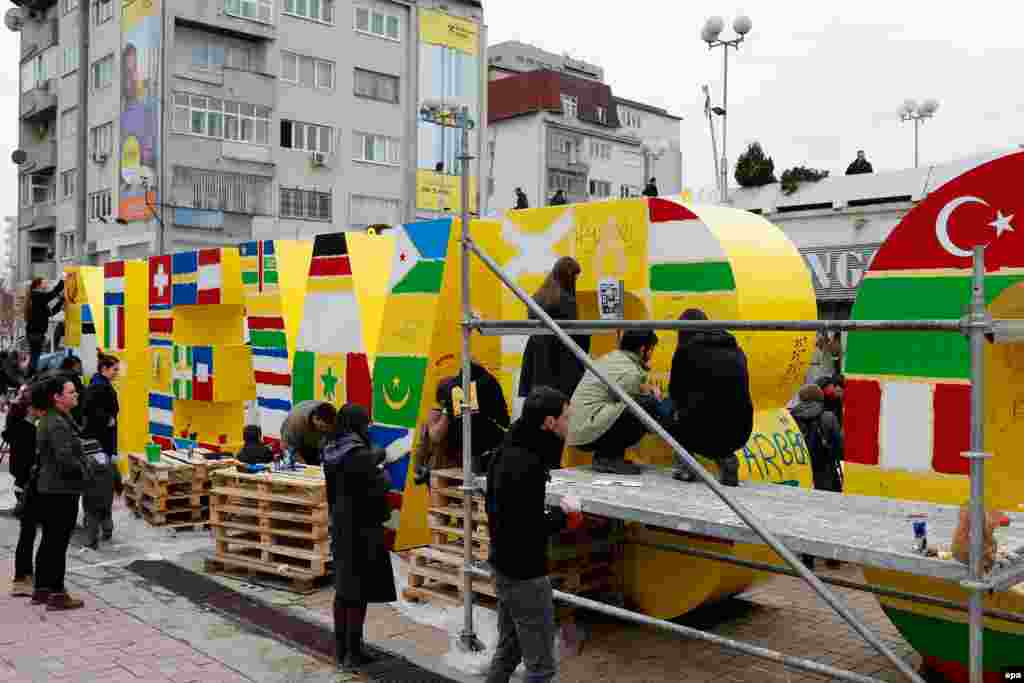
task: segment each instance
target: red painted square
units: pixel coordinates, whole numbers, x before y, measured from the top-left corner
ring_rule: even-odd
[[[845,433],[844,458],[846,462],[870,465],[879,465],[879,435],[881,388],[877,381],[847,378],[843,400],[844,426]]]
[[[656,198],[648,198],[649,215],[649,219],[651,223],[698,219],[698,216],[688,209],[676,203],[662,199]]]
[[[368,358],[365,353],[348,353],[346,359],[346,401],[363,406],[367,411],[371,411],[373,401],[372,378],[368,362]]]
[[[934,398],[933,444],[933,468],[936,472],[965,475],[969,473],[969,461],[960,454],[970,449],[970,384],[936,384]]]

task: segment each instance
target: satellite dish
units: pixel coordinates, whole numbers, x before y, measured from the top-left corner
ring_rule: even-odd
[[[24,24],[24,18],[20,9],[21,8],[10,8],[5,14],[4,22],[8,29],[14,32],[19,32],[22,28]]]
[[[25,151],[20,149],[16,149],[11,156],[13,163],[20,165],[24,163],[27,159],[27,155]]]

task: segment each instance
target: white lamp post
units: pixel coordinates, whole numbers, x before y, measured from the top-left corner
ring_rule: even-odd
[[[644,173],[642,186],[649,181],[653,174],[654,162],[659,159],[668,151],[669,143],[662,138],[644,139],[641,144],[641,149],[643,153],[644,163]]]
[[[938,101],[930,98],[925,100],[919,104],[914,99],[909,99],[905,100],[899,111],[901,122],[913,121],[914,126],[914,164],[916,169],[919,165],[919,127],[926,120],[934,116],[939,107]]]
[[[733,26],[736,37],[729,40],[719,39],[724,27],[724,20],[718,16],[709,17],[701,30],[701,39],[708,44],[709,50],[719,46],[723,47],[723,91],[722,120],[722,155],[720,171],[721,175],[721,196],[723,204],[728,201],[728,169],[726,152],[727,134],[727,97],[728,75],[728,51],[730,47],[737,49],[752,29],[752,22],[749,17],[742,15],[734,19]]]

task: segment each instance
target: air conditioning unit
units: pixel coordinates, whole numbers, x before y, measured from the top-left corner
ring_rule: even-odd
[[[109,157],[108,153],[104,152],[95,152],[93,155],[93,159],[96,163],[101,164],[105,164]]]
[[[37,89],[41,92],[45,93],[50,91],[51,83],[51,79],[48,79],[37,84]]]
[[[311,161],[314,166],[325,166],[327,161],[327,154],[320,152],[312,152],[310,156]]]
[[[86,251],[91,254],[97,252],[97,241],[88,241],[86,247]]]

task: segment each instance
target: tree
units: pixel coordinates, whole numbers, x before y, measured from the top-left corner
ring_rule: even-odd
[[[772,183],[777,182],[774,172],[774,163],[772,158],[765,155],[760,143],[755,141],[750,144],[744,153],[738,157],[735,167],[734,176],[738,184],[742,187],[757,187]]]
[[[829,171],[825,170],[809,168],[804,166],[796,166],[787,170],[782,174],[781,183],[782,192],[786,195],[791,195],[797,190],[801,182],[817,182],[829,176]]]

